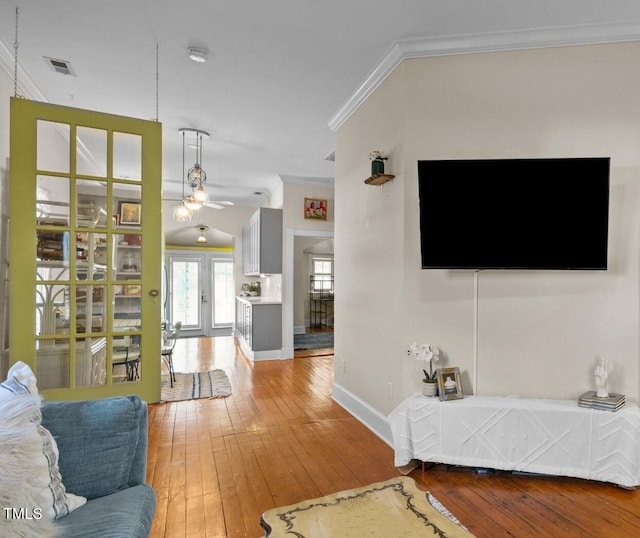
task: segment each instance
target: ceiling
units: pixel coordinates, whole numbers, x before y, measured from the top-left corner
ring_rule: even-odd
[[[206,130],[212,135],[204,141],[202,163],[208,174],[207,186],[212,198],[252,206],[260,205],[284,175],[299,178],[332,178],[334,163],[325,159],[334,149],[334,134],[327,123],[377,67],[394,42],[411,38],[438,38],[564,27],[587,26],[596,35],[601,24],[640,22],[640,2],[634,0],[389,0],[181,0],[57,0],[0,0],[0,64],[13,76],[15,8],[19,7],[18,85],[25,96],[64,105],[144,118],[156,118],[156,96],[159,120],[163,123],[163,187],[167,197],[181,194],[182,140],[178,129],[186,127]],[[54,73],[44,60],[45,56],[69,62],[75,72],[73,76]],[[199,64],[188,59],[187,49],[190,45],[208,50],[208,62]],[[158,52],[158,90],[156,94],[156,43]]]

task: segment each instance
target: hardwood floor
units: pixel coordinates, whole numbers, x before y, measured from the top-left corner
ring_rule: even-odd
[[[234,391],[229,398],[151,404],[148,479],[158,493],[158,508],[151,537],[256,537],[264,535],[259,523],[261,513],[272,508],[398,476],[392,449],[330,398],[333,379],[333,355],[300,352],[295,360],[249,363],[230,337],[180,340],[174,353],[176,371],[196,371],[222,367],[228,374]],[[469,469],[437,465],[423,473],[419,468],[410,473],[422,489],[430,491],[478,537],[635,537],[640,535],[640,490],[628,491],[609,484],[565,478],[526,476],[498,473],[487,475],[473,473]]]

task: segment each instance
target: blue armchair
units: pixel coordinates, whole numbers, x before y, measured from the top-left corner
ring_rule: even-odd
[[[63,482],[67,491],[88,498],[87,503],[58,521],[60,536],[67,538],[89,537],[93,538],[148,537],[156,510],[156,494],[152,487],[145,482],[146,476],[148,429],[148,418],[147,405],[137,395],[93,400],[66,402],[44,402],[42,408],[43,419],[42,423],[55,437],[60,452],[59,466]]]

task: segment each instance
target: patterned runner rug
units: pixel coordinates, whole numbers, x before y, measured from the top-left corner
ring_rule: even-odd
[[[162,376],[161,401],[177,401],[204,398],[216,398],[229,396],[231,393],[231,386],[228,378],[225,372],[220,369],[195,373],[175,373],[176,380],[171,388],[168,374]]]

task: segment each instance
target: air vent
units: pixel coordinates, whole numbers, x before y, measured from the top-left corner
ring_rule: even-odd
[[[45,61],[54,72],[66,75],[70,75],[75,76],[75,73],[72,68],[69,62],[64,60],[56,59],[48,57],[44,57]]]

